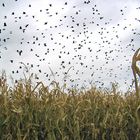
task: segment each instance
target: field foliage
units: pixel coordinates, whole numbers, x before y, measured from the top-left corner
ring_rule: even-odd
[[[93,86],[90,90],[85,90],[69,89],[66,94],[64,88],[60,87],[57,82],[52,81],[52,89],[40,82],[35,85],[32,84],[32,80],[29,78],[21,81],[17,81],[12,88],[8,86],[6,77],[3,74],[0,79],[0,139],[3,140],[136,140],[140,140],[139,118],[140,110],[138,106],[140,105],[140,99],[135,96],[135,92],[128,92],[124,94],[118,91],[113,86],[111,90],[100,90]]]

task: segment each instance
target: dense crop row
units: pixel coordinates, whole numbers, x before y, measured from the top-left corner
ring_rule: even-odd
[[[114,90],[113,91],[105,90],[99,90],[93,87],[89,90],[85,91],[78,91],[74,89],[69,90],[69,93],[65,93],[58,85],[56,82],[53,82],[53,89],[50,90],[48,87],[41,82],[34,86],[32,84],[30,79],[23,81],[19,81],[15,84],[13,88],[8,87],[6,81],[6,77],[1,77],[0,82],[0,139],[3,140],[68,140],[128,140],[140,140],[140,131],[138,123],[137,116],[140,115],[138,106],[140,105],[140,100],[136,98],[135,93],[131,92],[121,95],[121,93]]]

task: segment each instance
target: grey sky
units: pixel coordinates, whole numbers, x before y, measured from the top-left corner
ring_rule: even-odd
[[[50,77],[52,81],[54,77],[46,76],[51,74],[49,67],[56,73],[56,80],[61,83],[65,73],[71,66],[72,68],[69,72],[70,77],[67,80],[67,84],[72,85],[79,84],[79,86],[88,85],[90,81],[99,86],[104,83],[103,87],[108,87],[111,82],[118,82],[120,85],[120,89],[125,90],[131,84],[133,76],[131,69],[131,59],[135,50],[139,48],[140,40],[139,41],[140,31],[140,14],[139,16],[140,8],[139,0],[93,0],[89,1],[77,0],[26,0],[19,0],[15,1],[13,0],[0,0],[0,15],[1,19],[0,26],[1,31],[0,36],[0,65],[1,69],[5,69],[9,77],[11,75],[16,79],[23,76],[23,70],[18,67],[23,66],[19,62],[29,63],[29,68],[32,64],[31,72],[35,73],[46,83]],[[17,51],[22,51],[21,56]],[[5,22],[7,26],[4,26]],[[12,59],[13,63],[10,63]],[[60,64],[64,61],[64,64]],[[74,80],[74,82],[70,81]]]

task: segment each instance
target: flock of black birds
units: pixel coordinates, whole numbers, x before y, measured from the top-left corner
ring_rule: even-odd
[[[14,77],[14,75],[21,75],[25,69],[36,72],[36,79],[39,79],[41,74],[44,80],[49,81],[56,79],[60,77],[65,81],[70,82],[72,86],[85,86],[92,83],[103,87],[105,83],[120,81],[125,84],[133,78],[131,74],[131,58],[134,52],[138,47],[135,43],[140,34],[138,29],[129,22],[129,15],[127,18],[127,4],[122,6],[123,7],[116,12],[121,20],[114,22],[114,19],[104,15],[96,1],[92,1],[88,0],[73,4],[69,1],[61,1],[61,5],[57,6],[56,2],[46,4],[45,6],[39,6],[33,10],[34,6],[33,1],[24,3],[26,11],[22,6],[18,0],[13,1],[14,5],[20,5],[13,9],[7,1],[0,2],[1,21],[0,24],[0,65]],[[125,42],[124,40],[125,36],[129,34],[130,37]],[[139,18],[134,17],[135,21],[139,23]],[[135,10],[140,10],[140,8],[136,6]]]

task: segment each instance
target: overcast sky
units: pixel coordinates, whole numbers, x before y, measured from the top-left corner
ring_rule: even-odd
[[[0,7],[0,65],[1,71],[6,69],[7,77],[11,76],[16,79],[23,77],[24,65],[19,62],[22,62],[29,68],[31,73],[36,73],[39,78],[45,82],[48,83],[54,79],[62,83],[66,79],[68,85],[74,85],[78,84],[78,87],[84,86],[88,87],[90,83],[103,87],[109,87],[110,82],[118,82],[121,90],[126,90],[132,82],[133,77],[131,69],[131,60],[135,50],[139,48],[140,40],[140,4],[138,0],[93,0],[89,1],[79,0],[0,0]],[[52,75],[51,69],[53,71]]]

